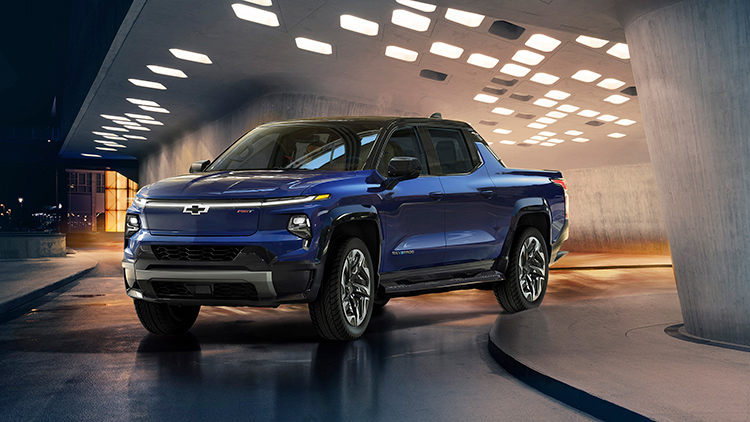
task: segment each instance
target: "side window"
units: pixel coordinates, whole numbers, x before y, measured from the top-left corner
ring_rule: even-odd
[[[387,142],[379,163],[377,167],[378,172],[383,176],[387,176],[388,163],[392,158],[404,156],[409,157],[414,157],[418,159],[422,167],[422,175],[428,174],[428,164],[426,160],[426,156],[423,148],[414,128],[405,128],[397,130],[393,133]]]
[[[428,131],[432,139],[439,161],[443,174],[451,174],[468,173],[475,167],[461,131],[456,129],[446,129],[430,128]]]

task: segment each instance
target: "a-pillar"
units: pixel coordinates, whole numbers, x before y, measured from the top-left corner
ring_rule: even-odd
[[[701,337],[750,345],[750,0],[685,0],[641,15],[624,25],[659,196],[667,227],[682,314],[687,332]]]

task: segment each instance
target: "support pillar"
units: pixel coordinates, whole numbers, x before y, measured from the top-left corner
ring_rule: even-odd
[[[681,308],[686,330],[692,334],[711,339],[750,345],[750,2],[746,0],[686,0],[641,15],[624,27],[626,34],[660,200],[667,228]]]

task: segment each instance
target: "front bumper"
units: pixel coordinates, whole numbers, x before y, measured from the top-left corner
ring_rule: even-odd
[[[234,260],[221,262],[205,261],[174,261],[157,259],[150,245],[139,245],[132,258],[125,258],[122,262],[127,294],[133,298],[148,301],[184,305],[270,306],[276,306],[287,303],[303,303],[312,301],[316,297],[322,274],[322,267],[319,263],[306,261],[290,262],[277,262],[272,254],[259,246],[245,246]]]

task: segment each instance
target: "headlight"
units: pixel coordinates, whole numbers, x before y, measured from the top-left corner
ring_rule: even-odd
[[[135,214],[126,214],[125,225],[125,247],[128,247],[130,237],[131,237],[140,230],[141,226],[139,216]]]
[[[136,207],[142,208],[146,204],[146,200],[140,197],[136,197],[133,201],[133,205],[138,206]]]
[[[310,222],[309,218],[303,214],[291,216],[288,223],[288,231],[304,240],[309,241],[312,239],[312,234]]]

